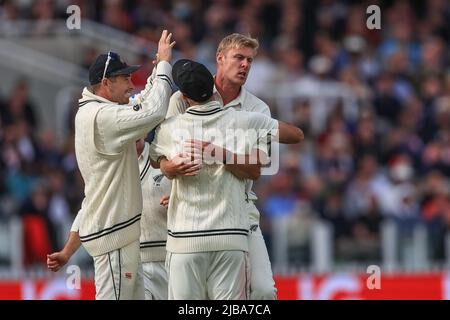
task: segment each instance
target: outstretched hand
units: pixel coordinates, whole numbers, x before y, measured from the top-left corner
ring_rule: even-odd
[[[156,60],[153,61],[153,63],[158,63],[158,62],[163,60],[169,62],[171,61],[172,55],[172,48],[176,43],[177,42],[173,41],[171,43],[172,33],[168,33],[168,31],[167,30],[163,30],[161,37],[158,44],[158,48],[156,56]]]

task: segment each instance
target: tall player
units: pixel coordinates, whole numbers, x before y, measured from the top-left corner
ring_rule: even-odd
[[[243,87],[250,71],[253,60],[257,53],[259,45],[257,40],[243,35],[234,33],[224,38],[217,47],[216,58],[217,72],[214,79],[215,85],[213,97],[226,108],[262,113],[270,117],[271,113],[267,104],[249,92]],[[245,209],[249,216],[251,228],[248,238],[249,256],[251,270],[250,295],[251,300],[267,300],[276,299],[277,293],[267,250],[259,225],[260,214],[255,205],[257,198],[252,189],[252,179],[256,179],[260,174],[261,166],[257,164],[227,166],[227,169],[237,177],[247,179],[245,193],[247,200]],[[160,162],[161,171],[170,176],[190,173],[190,165],[186,164],[175,163],[163,158]],[[187,107],[186,103],[182,98],[182,93],[178,91],[172,95],[166,118],[185,112]]]
[[[203,65],[190,60],[179,60],[174,65],[172,73],[174,80],[188,105],[187,111],[164,121],[158,128],[150,149],[151,158],[156,162],[164,157],[171,159],[180,153],[183,140],[192,139],[200,140],[211,144],[213,138],[214,147],[211,154],[214,161],[202,159],[204,166],[195,177],[178,176],[173,180],[168,213],[168,232],[166,265],[169,276],[169,299],[248,299],[247,286],[247,259],[249,223],[247,213],[241,209],[245,201],[245,182],[224,169],[231,163],[236,164],[238,155],[244,156],[262,139],[274,131],[282,141],[289,143],[299,143],[303,138],[303,132],[298,128],[278,121],[260,113],[237,111],[231,108],[223,109],[218,101],[212,97],[214,84],[213,76]],[[244,142],[236,146],[229,141],[235,141],[237,132]],[[243,134],[252,132],[256,134],[250,137]],[[202,151],[201,156],[207,154]]]

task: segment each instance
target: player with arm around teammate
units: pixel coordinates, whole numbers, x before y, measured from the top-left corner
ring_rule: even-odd
[[[270,117],[270,110],[267,104],[249,92],[243,87],[250,71],[253,60],[256,55],[259,44],[257,40],[240,34],[231,34],[223,39],[218,46],[216,57],[217,72],[214,78],[214,89],[213,98],[222,104],[224,108],[261,113]],[[252,190],[253,181],[259,177],[261,170],[261,164],[227,165],[226,169],[238,177],[246,179],[245,198],[246,196],[245,210],[249,216],[251,227],[248,238],[249,244],[249,256],[251,273],[250,290],[250,298],[254,300],[276,299],[277,294],[268,253],[259,225],[260,214],[255,204],[257,197]],[[160,163],[161,169],[167,176],[183,175],[191,173],[192,164],[169,161],[161,158]],[[180,91],[173,93],[166,118],[186,112],[187,105]],[[280,139],[281,144],[286,142]]]
[[[238,112],[231,108],[223,109],[218,101],[212,98],[214,80],[209,71],[201,64],[188,60],[181,60],[174,64],[173,77],[189,106],[186,112],[168,119],[158,127],[150,151],[151,156],[154,161],[177,156],[183,149],[185,141],[194,140],[207,141],[206,137],[214,137],[214,145],[226,151],[216,158],[219,162],[205,163],[196,176],[190,177],[177,175],[173,180],[168,212],[168,231],[166,267],[169,275],[169,299],[248,299],[248,266],[247,259],[249,223],[247,214],[242,208],[245,198],[245,182],[224,169],[226,162],[231,161],[248,148],[226,150],[230,145],[226,143],[228,139],[234,140],[235,136],[227,137],[228,132],[239,132],[252,128],[260,135],[253,142],[273,131],[278,130],[279,122],[265,115],[248,112]],[[281,123],[279,133],[281,139],[295,143],[300,142],[303,136],[300,129]],[[196,132],[202,132],[198,137]]]

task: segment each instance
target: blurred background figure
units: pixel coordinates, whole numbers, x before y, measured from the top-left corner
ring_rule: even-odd
[[[0,96],[0,267],[8,274],[21,270],[40,269],[45,276],[45,254],[64,242],[64,236],[80,206],[84,187],[74,157],[73,119],[89,65],[98,53],[113,50],[121,52],[127,62],[144,65],[133,77],[138,92],[153,69],[149,57],[155,54],[156,45],[162,26],[173,31],[177,45],[174,59],[183,58],[198,60],[215,72],[215,49],[221,38],[233,32],[248,33],[259,40],[260,48],[245,87],[268,104],[274,117],[298,125],[305,133],[306,140],[299,146],[280,146],[280,171],[275,176],[262,176],[255,185],[261,217],[261,224],[276,276],[283,277],[288,272],[333,272],[337,270],[354,270],[364,273],[368,264],[375,264],[391,272],[444,270],[450,263],[450,48],[450,2],[443,0],[417,1],[375,1],[381,8],[381,30],[369,30],[366,26],[366,7],[374,3],[336,0],[302,1],[287,0],[209,1],[114,0],[40,1],[7,1],[0,2],[0,72],[2,76]],[[68,30],[66,8],[70,3],[81,7],[81,30]],[[92,266],[81,252],[74,260],[91,271]],[[279,296],[283,298],[283,289],[279,288]]]

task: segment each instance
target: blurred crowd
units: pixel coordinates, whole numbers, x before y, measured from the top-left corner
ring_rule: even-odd
[[[276,176],[262,176],[255,185],[262,217],[262,227],[272,258],[292,264],[310,263],[311,227],[318,220],[328,221],[332,228],[336,261],[371,261],[380,259],[380,231],[383,221],[394,221],[404,242],[408,242],[416,226],[424,226],[428,232],[430,259],[439,261],[445,258],[444,239],[450,228],[450,3],[445,0],[411,1],[266,0],[222,0],[212,1],[190,0],[171,1],[155,0],[65,1],[37,0],[33,1],[0,1],[0,20],[33,19],[44,30],[48,19],[65,18],[68,3],[80,5],[83,17],[132,34],[142,39],[156,42],[162,26],[173,32],[181,56],[204,62],[214,72],[216,46],[225,35],[234,32],[249,34],[259,40],[261,46],[246,85],[247,89],[268,103],[275,118],[295,123],[305,132],[306,140],[298,146],[280,147],[280,171]],[[47,245],[56,249],[62,245],[58,237],[60,226],[70,224],[79,207],[83,191],[83,182],[77,170],[73,146],[73,127],[67,118],[71,130],[64,145],[56,145],[53,133],[40,126],[33,101],[24,78],[0,103],[0,219],[18,215],[25,219],[42,216],[49,235]],[[371,3],[381,6],[381,30],[368,30],[366,9]],[[144,67],[134,77],[137,86],[142,86],[152,67],[148,53],[142,53]],[[86,67],[96,54],[94,48],[86,54]],[[286,257],[280,256],[280,247],[288,249]]]

